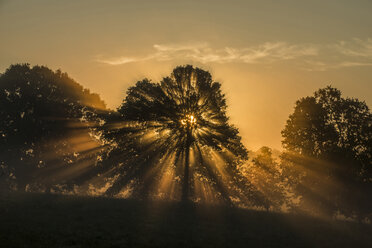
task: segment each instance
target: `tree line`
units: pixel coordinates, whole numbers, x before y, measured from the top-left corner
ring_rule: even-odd
[[[372,116],[366,103],[355,98],[344,98],[339,90],[330,86],[318,90],[311,96],[304,97],[298,100],[282,132],[284,151],[277,155],[268,147],[262,147],[258,152],[248,151],[243,145],[237,128],[230,124],[226,111],[226,99],[220,88],[221,84],[213,80],[209,72],[189,65],[176,67],[170,75],[157,83],[145,78],[129,88],[121,105],[115,110],[108,109],[98,95],[84,88],[60,70],[53,71],[46,67],[17,64],[9,67],[0,77],[0,186],[2,190],[40,191],[145,198],[158,197],[166,199],[221,202],[233,205],[250,205],[269,210],[288,211],[306,211],[330,215],[337,211],[346,215],[359,214],[368,215],[372,206],[370,196],[372,192],[372,160],[371,156]]]

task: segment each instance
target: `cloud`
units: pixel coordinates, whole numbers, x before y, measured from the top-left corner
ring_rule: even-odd
[[[288,60],[306,56],[314,56],[318,55],[319,48],[314,45],[291,45],[285,42],[281,42],[271,43],[267,42],[257,47],[249,48],[244,50],[242,58],[244,63],[255,63],[263,61],[271,62],[283,60]]]
[[[306,45],[290,45],[284,42],[279,42],[275,43],[266,43],[254,47],[242,48],[237,48],[227,47],[220,49],[214,49],[206,43],[188,44],[154,44],[153,46],[154,52],[142,57],[127,57],[123,56],[106,59],[98,59],[95,61],[111,65],[118,65],[135,62],[150,60],[165,61],[177,59],[186,59],[202,63],[229,63],[233,62],[252,63],[273,62],[279,60],[286,60],[293,59],[304,56],[312,56],[317,55],[317,49],[318,48]]]
[[[184,45],[174,44],[172,45],[156,44],[152,46],[158,51],[161,52],[169,52],[188,51],[192,51],[196,53],[199,53],[201,49],[209,48],[207,43],[197,43],[195,44]]]
[[[346,67],[367,66],[372,66],[372,39],[360,40],[362,39],[353,39],[349,41],[340,41],[333,44],[320,45],[318,44],[290,44],[286,42],[267,42],[254,46],[239,48],[230,47],[214,48],[205,42],[184,44],[155,44],[152,46],[153,52],[143,56],[124,56],[102,59],[97,59],[96,61],[110,65],[121,65],[129,63],[152,60],[157,61],[186,60],[186,61],[202,63],[221,63],[219,64],[232,63],[263,64],[273,63],[288,60],[294,60],[298,66],[304,69],[313,71],[317,70],[321,71]]]
[[[304,56],[312,56],[317,54],[317,48],[306,45],[296,46],[298,45],[290,45],[284,42],[270,43],[268,42],[260,45],[244,48],[239,48],[227,47],[220,49],[214,49],[205,44],[202,46],[189,46],[161,45],[162,50],[158,50],[161,54],[166,53],[169,58],[183,57],[195,61],[202,63],[229,63],[233,62],[248,63],[259,63],[272,62],[280,60],[286,60],[293,59]],[[153,45],[156,49],[160,47],[160,45]]]
[[[302,69],[309,71],[326,71],[332,69],[337,69],[349,67],[359,67],[372,66],[372,62],[368,63],[369,62],[357,62],[347,61],[336,63],[327,63],[319,61],[306,61],[306,62],[308,66],[307,66]]]
[[[117,57],[119,58],[107,59],[98,59],[95,61],[111,65],[120,65],[132,62],[135,62],[139,60],[137,58],[125,57]]]
[[[370,38],[369,38],[365,40],[355,38],[351,41],[341,41],[336,44],[335,47],[339,52],[347,56],[356,57],[372,58],[372,39]]]
[[[333,69],[337,69],[349,67],[361,67],[372,66],[372,39],[370,38],[364,40],[356,38],[346,41],[340,41],[333,44],[326,45],[322,47],[321,56],[313,60],[306,60],[305,63],[307,66],[304,70],[315,71],[324,71]]]

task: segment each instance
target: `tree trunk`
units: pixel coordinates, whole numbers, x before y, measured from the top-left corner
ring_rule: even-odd
[[[185,162],[184,175],[182,191],[182,202],[188,202],[189,200],[189,189],[190,185],[189,170],[189,157],[191,142],[191,129],[188,124],[187,128],[187,132],[185,148]]]

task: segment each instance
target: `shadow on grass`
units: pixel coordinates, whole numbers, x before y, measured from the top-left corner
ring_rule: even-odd
[[[329,247],[372,247],[372,225],[340,221],[327,221],[301,215],[273,213],[215,206],[161,202],[151,202],[122,199],[98,198],[76,196],[54,195],[27,193],[9,193],[0,196],[0,247]]]

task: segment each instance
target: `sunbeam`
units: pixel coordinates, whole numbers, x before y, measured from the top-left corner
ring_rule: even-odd
[[[104,130],[104,137],[117,145],[106,157],[102,167],[110,168],[110,175],[119,174],[112,186],[106,191],[107,195],[116,196],[134,180],[132,194],[141,197],[157,197],[171,199],[199,201],[214,203],[221,201],[231,203],[231,197],[241,199],[245,198],[237,195],[235,187],[250,188],[249,182],[239,173],[237,166],[247,158],[247,152],[240,140],[237,129],[228,124],[228,118],[225,113],[226,109],[226,102],[220,88],[220,84],[212,81],[211,75],[207,72],[191,66],[176,67],[170,77],[165,78],[159,83],[154,83],[148,80],[139,81],[134,87],[129,88],[127,96],[118,110],[118,115],[113,115],[105,121]],[[124,166],[117,166],[120,162]]]

